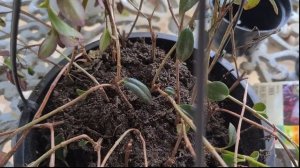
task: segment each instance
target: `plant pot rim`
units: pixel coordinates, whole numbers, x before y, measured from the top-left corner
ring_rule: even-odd
[[[40,103],[42,100],[41,95],[45,94],[45,90],[47,92],[47,88],[49,84],[55,78],[57,74],[60,70],[58,67],[53,67],[38,84],[34,89],[29,98],[29,100]],[[25,141],[20,147],[14,156],[14,165],[17,166],[21,166],[26,162],[24,157],[27,153],[25,152],[27,152],[25,148],[26,144],[28,145],[25,139]],[[270,152],[271,154],[266,161],[267,164],[273,166],[275,162],[275,150],[271,148],[272,142],[272,140],[268,141],[264,141],[265,149],[271,149]],[[177,40],[177,36],[169,34],[161,33],[157,33],[157,39],[161,39],[166,40],[171,42],[175,42]],[[22,113],[19,122],[19,126],[21,126],[29,122],[32,118],[32,114],[28,113]],[[130,38],[151,38],[151,34],[148,32],[135,32],[130,35]],[[217,62],[220,64],[228,71],[233,68],[232,64],[223,58],[222,58]],[[258,103],[258,98],[253,90],[250,86],[248,90],[248,95],[254,103]],[[91,43],[85,46],[87,51],[96,48],[99,44],[99,40]],[[20,137],[20,134],[12,141],[14,146],[16,142]],[[67,61],[66,60],[62,60],[59,64],[59,65],[63,65],[67,63]],[[243,81],[242,80],[241,84],[244,89],[245,87],[247,82]],[[234,70],[230,73],[236,78],[236,74]],[[264,135],[264,136],[269,135],[264,131],[262,131]],[[263,121],[261,125],[266,125]],[[30,113],[34,113],[36,112],[32,112]]]
[[[286,6],[282,5],[282,2],[280,1],[275,1],[278,2],[277,4],[277,6],[279,2],[279,4],[283,6],[283,9],[285,9],[285,14],[281,16],[281,20],[277,27],[275,28],[264,30],[259,30],[260,33],[265,33],[274,32],[287,23],[289,18],[290,18],[291,15],[292,5],[290,1],[291,0],[284,0],[284,1],[289,4]],[[254,30],[246,27],[239,26],[237,23],[236,28],[244,31],[251,32]],[[230,21],[224,17],[222,19],[225,23],[229,25]],[[214,0],[210,0],[210,6],[214,7],[213,2]],[[287,12],[288,11],[290,12]]]

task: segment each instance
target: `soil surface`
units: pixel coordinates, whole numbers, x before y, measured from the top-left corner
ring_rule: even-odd
[[[64,124],[56,128],[56,135],[63,135],[64,139],[68,139],[82,134],[86,134],[96,141],[100,138],[103,138],[101,153],[102,159],[120,136],[128,129],[133,128],[140,130],[146,142],[147,156],[149,162],[149,166],[163,166],[171,154],[177,140],[176,119],[176,113],[166,98],[162,97],[157,93],[152,93],[153,99],[153,103],[150,105],[143,103],[138,97],[122,86],[121,89],[125,94],[132,105],[133,109],[128,108],[124,101],[114,89],[110,88],[104,88],[109,98],[109,102],[106,102],[100,92],[94,92],[79,103],[65,110],[61,113],[49,119],[48,122],[59,121],[64,121]],[[128,77],[135,78],[141,81],[150,88],[150,83],[154,76],[155,72],[165,55],[165,51],[158,48],[156,54],[157,60],[153,61],[151,55],[151,46],[144,43],[142,39],[137,42],[128,42],[123,46],[121,51],[122,59],[122,77]],[[87,90],[95,84],[84,74],[74,67],[68,77],[64,77],[58,84],[47,106],[46,111],[54,110],[58,107],[65,104],[78,96],[76,89]],[[101,54],[98,50],[88,52],[93,61],[87,62],[83,60],[78,60],[78,63],[90,73],[95,76],[100,83],[111,83],[115,76],[116,72],[116,64],[112,56],[110,48],[105,53]],[[144,166],[143,153],[141,141],[135,133],[130,133],[120,144],[113,153],[105,166],[123,167],[124,163],[125,148],[128,142],[132,139],[132,151],[129,157],[129,166]],[[218,105],[211,103],[207,103],[208,114],[207,137],[212,144],[219,147],[227,145],[227,129],[221,116],[217,114],[212,115],[214,108]],[[69,166],[96,166],[97,156],[91,145],[88,144],[84,146],[74,143],[67,147],[67,151],[65,161]],[[181,93],[181,103],[189,103],[191,92],[194,82],[194,78],[188,69],[185,64],[181,64],[180,71]],[[175,88],[175,65],[174,60],[170,60],[163,69],[159,79],[162,88],[170,86]],[[188,167],[193,166],[193,159],[183,141],[179,147],[176,157],[176,161],[173,166],[180,166]],[[218,166],[208,153],[206,156],[206,164],[209,166]],[[45,138],[41,138],[41,141],[47,142],[49,138],[49,133],[44,132]],[[63,165],[62,156],[59,156],[56,163]],[[193,144],[193,132],[189,131],[189,136]],[[44,165],[48,165],[45,161]]]

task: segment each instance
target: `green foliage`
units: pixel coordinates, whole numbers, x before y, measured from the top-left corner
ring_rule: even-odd
[[[246,10],[249,10],[255,8],[260,2],[260,0],[246,0],[246,2],[243,7],[245,11]],[[278,16],[279,11],[278,10],[277,4],[276,4],[275,0],[269,0],[269,1],[271,4],[274,10],[274,11]],[[241,0],[234,0],[234,2],[233,0],[234,4],[240,5],[241,4]]]
[[[181,61],[182,62],[186,61],[192,55],[194,47],[194,39],[192,31],[189,28],[185,28],[180,34],[178,40],[176,44],[176,55],[177,59]]]
[[[175,89],[172,87],[167,87],[166,86],[165,91],[169,96],[174,96],[175,94]]]
[[[232,153],[225,153],[227,154],[223,153],[221,154],[223,155],[221,155],[226,164],[230,167],[233,167],[234,165],[234,154]],[[239,163],[244,162],[247,160],[244,158],[237,158],[237,162]]]
[[[123,81],[126,88],[128,88],[130,90],[142,100],[146,103],[149,104],[151,104],[152,100],[152,97],[150,92],[146,85],[139,81],[139,80],[132,78],[125,78]]]
[[[208,95],[207,95],[210,100],[215,101],[222,101],[228,97],[229,95],[229,90],[227,86],[222,82],[218,81],[213,81],[215,82],[208,83],[207,88],[208,91]]]
[[[185,12],[191,9],[198,1],[199,0],[180,0],[179,9],[179,13],[182,17],[183,16]]]
[[[67,145],[66,147],[58,149],[58,151],[57,149],[55,153],[56,159],[57,159],[64,163],[65,165],[69,167],[68,162],[67,164],[66,159],[68,152]],[[65,141],[65,138],[63,134],[61,133],[59,134],[55,137],[55,145],[61,144],[60,143]]]
[[[108,48],[111,43],[112,39],[111,38],[110,33],[108,29],[105,29],[102,34],[101,38],[100,39],[99,50],[100,48],[100,53],[102,53]]]
[[[229,140],[228,144],[226,148],[228,148],[232,146],[236,143],[236,138],[237,136],[236,129],[232,123],[229,123],[228,133],[229,139]]]
[[[41,45],[38,51],[38,57],[41,58],[46,58],[52,55],[56,49],[58,40],[59,39],[58,35],[56,31],[52,29],[50,32],[44,40]]]
[[[88,150],[88,145],[87,147],[88,141],[84,140],[80,140],[78,143],[78,146],[84,150]]]
[[[76,89],[76,94],[79,96],[85,93],[86,91],[80,89]]]
[[[264,118],[268,119],[267,113],[266,110],[266,105],[263,103],[256,103],[253,107],[254,110],[257,110],[255,111],[264,117]]]

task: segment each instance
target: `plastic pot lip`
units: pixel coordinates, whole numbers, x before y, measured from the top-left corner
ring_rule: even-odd
[[[58,67],[54,67],[48,72],[44,78],[40,81],[31,94],[29,98],[29,100],[37,102],[41,94],[45,94],[45,91],[48,83],[49,84],[55,78],[57,74],[60,70]],[[25,163],[24,158],[26,154],[25,152],[25,148],[26,144],[24,142],[20,147],[17,152],[14,156],[14,164],[16,164]],[[269,165],[274,165],[275,161],[275,149],[271,147],[273,140],[268,140],[270,141],[265,141],[265,149],[270,149],[271,154],[269,158],[266,162]],[[157,33],[157,39],[161,39],[166,40],[172,42],[176,42],[177,38],[177,36],[164,33]],[[151,38],[151,34],[148,32],[133,32],[130,36],[130,38]],[[259,100],[254,91],[251,87],[248,87],[248,95],[251,99],[254,104],[260,101],[257,100]],[[218,62],[220,64],[226,69],[229,71],[233,67],[232,64],[223,58],[220,58]],[[26,114],[22,113],[19,122],[19,126],[22,126],[21,122],[22,123],[27,123],[32,119],[30,115],[31,114]],[[86,51],[97,48],[99,41],[96,41],[86,45]],[[16,142],[20,137],[20,135],[13,139],[13,144],[14,146]],[[65,65],[67,61],[66,60],[62,60],[59,64],[60,65]],[[244,89],[245,87],[247,82],[243,81],[239,84],[241,84]],[[234,70],[230,73],[236,78],[236,74]],[[264,136],[268,136],[267,132],[263,131]],[[267,124],[262,121],[262,125],[267,126],[265,125]]]
[[[279,25],[275,28],[266,30],[259,30],[260,33],[265,33],[276,32],[278,29],[279,28],[283,26],[287,23],[289,18],[290,18],[291,15],[292,5],[290,1],[291,0],[283,0],[286,1],[288,4],[287,8],[284,6],[283,8],[287,10],[285,11],[289,11],[290,12],[286,12],[281,18],[281,21]],[[236,27],[236,29],[239,29],[247,32],[251,32],[254,30],[249,28],[239,26],[238,24]],[[227,24],[231,23],[230,22],[230,21],[224,18],[222,20]],[[213,3],[213,0],[210,0],[210,6],[214,7]],[[281,2],[280,5],[282,5]]]

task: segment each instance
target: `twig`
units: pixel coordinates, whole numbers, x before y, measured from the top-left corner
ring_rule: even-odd
[[[141,12],[140,12],[142,8],[143,2],[145,0],[141,0],[138,10],[138,12],[136,16],[135,20],[126,38],[127,39],[128,39],[132,32],[136,24]]]
[[[29,13],[25,11],[21,10],[21,13],[35,20],[43,25],[48,28],[51,28],[51,26],[47,24],[38,18]],[[0,2],[0,6],[6,7],[7,8],[12,9],[12,6],[10,6],[2,2]]]
[[[59,144],[55,146],[45,153],[40,157],[36,160],[32,162],[27,166],[30,167],[35,167],[39,166],[39,164],[47,158],[53,153],[55,153],[55,151],[66,146],[71,143],[78,141],[82,139],[84,139],[86,140],[93,145],[94,148],[96,148],[98,147],[98,143],[94,141],[88,136],[84,134],[82,135],[80,135],[72,138],[63,142],[62,142]]]
[[[244,78],[245,74],[246,76],[246,72],[244,72],[240,75],[242,76],[239,76],[232,86],[229,88],[230,93],[231,92],[238,86],[240,82],[248,78]],[[236,71],[238,71],[237,69]]]
[[[117,61],[117,70],[116,81],[119,81],[121,78],[121,68],[122,70],[121,61],[121,52],[120,43],[118,35],[117,28],[115,20],[112,6],[109,2],[109,0],[104,0],[103,2],[108,13],[111,24],[113,38],[115,42],[116,47]]]
[[[170,0],[167,0],[168,4],[169,10],[176,25],[179,30],[179,28],[180,26],[178,21],[173,11],[172,4],[171,6]]]
[[[128,167],[129,158],[130,154],[132,151],[132,145],[133,139],[130,139],[125,148],[125,155],[124,159],[125,165],[124,163],[125,167]]]
[[[195,131],[196,131],[196,128],[192,120],[187,116],[185,114],[179,107],[176,103],[175,100],[166,93],[159,88],[157,87],[156,89],[160,94],[168,99],[173,106],[176,111],[189,126]],[[208,141],[205,137],[201,137],[203,138],[203,142],[205,146],[209,151],[218,161],[222,166],[227,167],[226,163],[224,161],[221,157],[216,151],[215,149]]]
[[[244,93],[243,101],[243,105],[239,121],[237,129],[237,133],[235,146],[234,159],[234,167],[237,167],[237,157],[239,146],[240,136],[242,121],[244,116],[245,110],[245,106],[247,102],[248,88],[248,83],[247,81]]]
[[[69,73],[71,70],[73,63],[75,59],[75,55],[77,48],[78,47],[75,47],[72,52],[71,58],[69,62],[70,62],[70,63],[65,73],[66,75],[69,74]]]
[[[153,90],[156,81],[159,76],[162,69],[168,60],[171,56],[173,52],[174,52],[176,48],[176,44],[174,44],[174,45],[169,51],[166,55],[162,62],[161,63],[159,67],[156,71],[155,75],[151,83],[151,86]]]
[[[180,63],[178,59],[176,59],[176,64],[175,62],[176,70],[176,101],[179,105],[181,97],[180,96],[180,79],[179,81],[180,73],[179,75],[180,69]]]
[[[97,146],[93,148],[96,150],[97,154],[97,167],[100,167],[101,163],[101,145],[103,140],[101,137],[97,142]]]
[[[181,121],[183,125],[183,136],[186,146],[189,150],[191,154],[193,157],[194,158],[196,158],[196,154],[194,149],[187,135],[185,124],[183,120],[181,120]]]
[[[126,96],[120,88],[121,87],[117,84],[115,85],[117,92],[118,90],[119,95],[121,95],[121,99],[122,97],[123,101],[125,101],[125,102],[130,109],[133,109],[133,106],[132,105],[128,100]]]
[[[115,149],[126,136],[127,134],[131,132],[135,132],[139,134],[139,138],[141,139],[143,148],[144,156],[145,167],[148,167],[148,163],[146,151],[146,144],[144,139],[139,130],[132,128],[133,129],[129,129],[123,133],[115,143],[113,146],[108,152],[103,160],[102,164],[101,162],[101,167],[104,167],[108,159],[112,153]]]
[[[72,62],[74,66],[80,70],[90,78],[96,85],[100,85],[100,84],[94,76],[89,73],[83,68],[74,61]],[[103,95],[106,102],[109,102],[109,99],[104,89],[102,88],[100,88],[101,93],[102,91],[102,95]],[[70,62],[71,62],[70,58],[69,58],[61,52],[58,50],[55,51],[58,52],[60,54],[66,59]],[[75,58],[76,61],[76,58],[80,57],[79,53]]]

